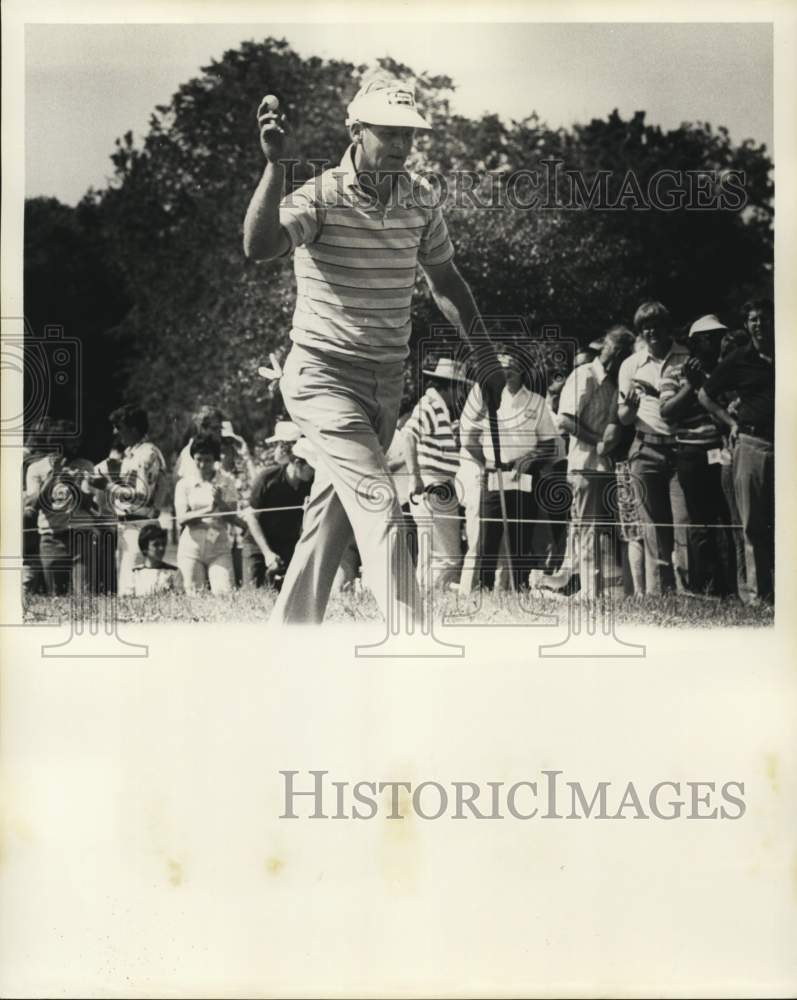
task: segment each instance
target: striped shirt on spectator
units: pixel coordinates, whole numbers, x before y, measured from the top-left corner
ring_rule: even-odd
[[[674,434],[676,443],[712,448],[721,445],[721,431],[710,415],[698,401],[695,390],[687,407],[678,418],[674,426]],[[682,365],[668,369],[663,375],[659,384],[660,394],[660,403],[663,404],[674,397],[687,381],[682,373]]]
[[[417,440],[417,457],[420,474],[425,485],[430,485],[455,479],[459,466],[458,426],[452,422],[448,408],[443,398],[434,387],[429,387],[416,405],[404,428],[404,433],[411,433]]]
[[[350,145],[338,168],[327,170],[283,198],[280,207],[280,223],[290,240],[297,283],[297,300],[290,339],[299,345],[359,361],[386,363],[403,361],[409,353],[410,305],[419,265],[443,265],[455,255],[435,193],[427,181],[414,174],[401,175],[388,204],[383,206],[359,182]]]

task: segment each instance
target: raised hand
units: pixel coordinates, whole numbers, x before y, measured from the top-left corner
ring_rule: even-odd
[[[279,111],[279,101],[272,95],[267,95],[260,103],[257,113],[257,118],[261,148],[266,158],[271,162],[275,162],[281,159],[285,154],[287,134],[287,122],[284,115]]]

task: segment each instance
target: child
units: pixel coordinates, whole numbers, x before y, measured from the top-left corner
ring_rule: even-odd
[[[134,586],[134,596],[141,596],[169,592],[181,592],[183,588],[180,574],[178,568],[163,561],[168,535],[167,531],[157,523],[148,523],[140,530],[138,544],[145,561],[144,565],[133,568]]]

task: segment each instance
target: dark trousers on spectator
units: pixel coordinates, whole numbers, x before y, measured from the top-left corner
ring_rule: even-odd
[[[518,523],[518,519],[537,519],[546,517],[545,511],[541,513],[534,493],[508,488],[505,493],[509,531],[507,542],[512,574],[516,590],[526,584],[532,568],[543,569],[550,550],[550,526],[530,523]],[[480,550],[480,583],[489,590],[494,586],[496,571],[503,533],[502,516],[499,491],[484,491],[482,503],[482,516]]]
[[[257,544],[244,542],[241,548],[241,564],[242,586],[246,588],[251,587],[261,588],[265,582],[266,574],[265,559]]]
[[[70,586],[72,563],[72,557],[70,533],[66,531],[40,535],[39,552],[46,593],[50,596],[62,595],[68,593]]]
[[[242,544],[241,551],[242,575],[242,586],[259,588],[265,586],[267,579],[277,590],[281,589],[282,578],[269,580],[266,567],[264,555],[255,543],[246,541]],[[286,571],[293,554],[293,549],[285,549],[277,552],[282,559]]]
[[[675,463],[675,446],[670,444],[659,445],[641,441],[637,436],[629,453],[629,465],[638,493],[638,500],[645,553],[645,580],[646,592],[649,596],[675,590],[675,577],[672,563],[674,546],[673,508],[671,490],[679,489]]]
[[[709,465],[707,448],[695,445],[679,445],[676,457],[678,478],[684,494],[689,522],[688,534],[690,559],[689,587],[697,593],[708,592],[722,597],[736,592],[736,575],[733,542],[729,529],[730,515],[722,488],[722,466],[718,463]]]
[[[744,532],[748,600],[774,601],[774,445],[765,439],[746,434],[740,434],[733,453],[733,469],[736,500]]]
[[[79,524],[68,531],[42,535],[39,544],[39,552],[47,595],[64,595],[69,592],[98,594],[105,593],[116,593],[117,587],[116,560],[116,529]]]
[[[731,535],[734,552],[734,560],[736,571],[736,591],[740,599],[745,603],[749,603],[750,599],[747,586],[744,530],[740,527],[732,527]],[[721,482],[732,525],[741,525],[741,518],[736,501],[733,469],[733,465],[722,465],[721,470]]]
[[[41,593],[44,588],[44,583],[39,553],[39,535],[37,529],[37,514],[34,510],[32,514],[23,516],[23,589],[26,594],[32,594]]]

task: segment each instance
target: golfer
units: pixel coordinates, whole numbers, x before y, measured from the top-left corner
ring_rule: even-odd
[[[348,107],[347,123],[351,142],[338,166],[324,172],[284,198],[287,123],[270,96],[262,101],[257,115],[266,167],[248,208],[244,223],[244,252],[259,261],[293,255],[298,295],[291,334],[292,348],[284,366],[280,389],[290,416],[317,450],[318,468],[299,540],[271,620],[278,623],[321,622],[341,557],[354,535],[375,600],[387,619],[389,603],[397,599],[416,618],[419,610],[417,587],[397,533],[390,530],[390,521],[400,522],[401,515],[384,455],[396,428],[409,340],[411,295],[420,263],[440,310],[471,347],[470,332],[483,332],[474,298],[455,265],[447,227],[430,184],[404,169],[417,130],[431,130],[416,108],[414,92],[404,82],[379,77],[365,84]],[[488,384],[492,351],[484,350],[477,359],[479,378]],[[388,497],[387,503],[374,502],[376,496]]]

